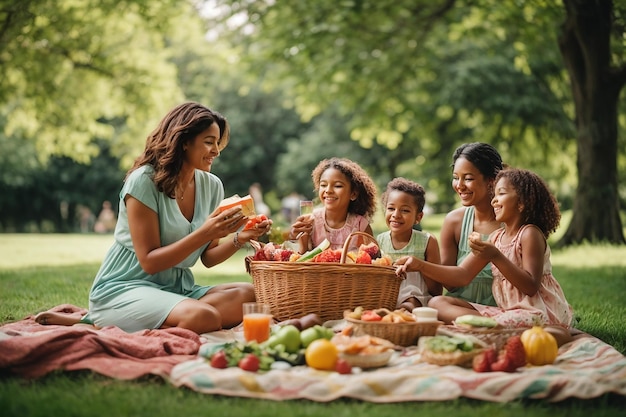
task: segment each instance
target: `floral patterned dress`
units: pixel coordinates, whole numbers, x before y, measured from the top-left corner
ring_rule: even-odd
[[[492,289],[494,297],[498,307],[493,307],[471,303],[481,315],[492,317],[501,325],[505,327],[528,327],[534,325],[555,325],[570,328],[573,316],[573,310],[567,301],[560,285],[552,274],[549,246],[546,242],[546,249],[544,255],[543,278],[539,290],[532,296],[526,295],[508,281],[496,266],[492,264],[493,284]],[[506,257],[518,266],[522,267],[522,259],[521,234],[528,227],[537,227],[533,225],[524,225],[509,244],[502,244],[502,237],[504,233],[504,229],[497,230],[492,237],[495,245]]]

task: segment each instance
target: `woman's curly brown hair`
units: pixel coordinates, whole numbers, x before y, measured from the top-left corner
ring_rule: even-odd
[[[520,200],[524,207],[521,215],[523,224],[532,224],[537,226],[543,233],[546,238],[557,229],[560,223],[561,215],[560,209],[557,201],[555,197],[551,192],[546,182],[536,174],[528,170],[511,168],[506,168],[498,173],[496,177],[496,183],[501,179],[506,179],[510,185],[514,188]]]
[[[171,198],[174,198],[175,188],[184,158],[184,145],[194,140],[196,136],[208,129],[213,123],[217,123],[220,130],[220,136],[218,145],[221,152],[227,146],[230,136],[230,129],[227,120],[220,114],[198,103],[192,102],[186,102],[170,110],[157,127],[147,138],[143,153],[136,159],[131,169],[127,172],[126,177],[137,168],[144,165],[151,165],[154,170],[153,180],[159,191],[163,192]]]
[[[348,212],[358,214],[370,219],[374,216],[376,209],[377,190],[373,181],[364,169],[356,163],[348,159],[336,157],[322,160],[312,172],[312,178],[316,193],[320,187],[320,179],[323,172],[330,168],[336,169],[343,173],[351,183],[352,190],[357,192],[357,197],[355,201],[351,201],[348,208]]]

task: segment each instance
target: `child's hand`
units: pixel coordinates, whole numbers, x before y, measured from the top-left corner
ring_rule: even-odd
[[[412,256],[406,256],[398,259],[394,264],[396,267],[396,276],[402,276],[406,274],[406,272],[417,271],[421,271],[422,264],[419,259]]]
[[[294,240],[299,239],[303,235],[307,234],[308,235],[312,233],[313,227],[313,216],[309,215],[302,215],[297,218],[295,222],[291,227],[289,236],[290,240]]]
[[[469,243],[470,248],[474,255],[488,260],[492,260],[499,252],[495,245],[489,241],[482,241],[480,238],[476,240],[470,238]]]

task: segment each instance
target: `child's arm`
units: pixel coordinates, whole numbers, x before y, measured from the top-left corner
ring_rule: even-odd
[[[509,259],[491,243],[485,242],[470,240],[470,247],[472,250],[472,254],[489,259],[512,285],[525,294],[531,296],[535,294],[540,287],[543,276],[544,255],[546,246],[546,241],[541,231],[535,227],[529,227],[523,230],[521,237],[522,263],[521,267]]]
[[[396,272],[399,275],[412,271],[420,271],[424,275],[442,284],[446,287],[459,287],[468,285],[477,274],[489,263],[488,259],[470,253],[459,266],[441,265],[421,260],[412,256],[407,256],[399,259],[394,263],[397,265]]]
[[[425,259],[426,261],[438,264],[441,263],[440,251],[439,250],[439,245],[436,238],[430,234],[429,237],[425,253]],[[424,274],[422,274],[424,280],[427,286],[429,293],[433,296],[442,294],[443,288],[442,284],[432,279]]]

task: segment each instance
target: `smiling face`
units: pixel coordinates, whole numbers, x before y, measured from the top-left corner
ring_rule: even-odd
[[[385,208],[385,221],[392,234],[408,233],[412,233],[413,225],[420,222],[424,212],[419,211],[414,197],[408,193],[397,190],[393,190],[388,193],[387,202]]]
[[[352,190],[351,182],[349,180],[342,172],[334,168],[327,168],[322,174],[320,178],[318,193],[319,199],[323,202],[326,209],[347,211],[351,200],[357,197],[356,192]]]
[[[475,165],[463,157],[457,159],[454,165],[453,172],[452,187],[459,196],[463,206],[475,206],[481,203],[489,202],[491,198],[489,191],[489,186],[491,181],[487,180]]]
[[[523,207],[523,206],[515,189],[511,185],[507,178],[500,178],[496,184],[495,189],[495,195],[493,198],[491,203],[496,217],[496,221],[502,222],[510,224],[519,221]]]
[[[198,135],[185,146],[185,164],[194,169],[198,169],[203,171],[210,172],[214,160],[220,153],[219,145],[220,131],[219,127],[217,123],[212,123],[209,127]]]

